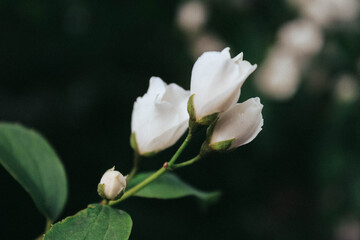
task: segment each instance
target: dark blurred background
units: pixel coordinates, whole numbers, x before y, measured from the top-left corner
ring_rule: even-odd
[[[186,181],[203,190],[221,190],[223,194],[220,201],[204,212],[193,198],[166,201],[134,198],[118,206],[131,214],[134,223],[131,239],[259,239],[293,240],[314,239],[360,240],[360,104],[359,100],[360,58],[360,37],[359,4],[358,0],[318,0],[308,1],[290,0],[219,0],[194,2],[159,0],[113,1],[77,1],[1,0],[0,5],[0,120],[20,123],[40,131],[54,147],[65,165],[69,182],[69,198],[61,218],[74,214],[91,203],[100,201],[96,191],[97,184],[104,171],[114,165],[123,173],[127,173],[132,167],[132,151],[129,145],[131,110],[136,97],[145,94],[150,76],[158,76],[167,82],[174,82],[189,90],[192,66],[201,52],[230,46],[233,57],[243,50],[246,60],[258,64],[258,69],[243,86],[240,101],[259,95],[264,106],[263,112],[265,124],[263,130],[253,142],[227,155],[216,155],[192,167],[180,170],[179,175]],[[45,221],[28,195],[4,169],[0,167],[1,196],[0,201],[0,239],[33,239],[43,232]],[[178,146],[178,144],[153,158],[144,159],[143,170],[157,169]],[[201,133],[184,155],[184,159],[196,154],[202,140]]]

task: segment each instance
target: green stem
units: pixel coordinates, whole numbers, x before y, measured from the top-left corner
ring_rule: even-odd
[[[42,240],[47,232],[50,230],[52,223],[52,221],[48,218],[46,218],[46,221],[45,230],[43,234],[37,238],[35,239],[38,240]]]
[[[135,151],[134,154],[133,167],[131,171],[128,175],[127,178],[127,182],[128,182],[133,178],[136,173],[138,169],[140,159],[140,155]]]
[[[162,166],[158,171],[157,171],[153,174],[137,185],[124,193],[124,195],[119,199],[114,201],[110,201],[108,205],[113,205],[125,200],[126,199],[130,197],[143,188],[158,178],[168,170],[167,167]],[[187,137],[182,144],[170,160],[167,165],[170,168],[176,161],[186,147],[189,143],[191,139],[192,136],[189,130]]]
[[[197,156],[187,161],[177,164],[172,165],[171,168],[173,170],[184,167],[188,166],[193,164],[201,159],[201,157],[202,156],[198,155]]]
[[[45,233],[46,233],[50,230],[52,223],[52,221],[51,220],[47,218],[46,223],[45,229]]]
[[[191,132],[189,131],[187,136],[183,143],[182,144],[173,156],[168,163],[168,166],[171,167],[176,161],[183,151],[187,146],[191,140],[192,136]]]
[[[137,185],[129,190],[130,191],[126,191],[124,195],[118,200],[112,201],[109,202],[109,205],[113,205],[125,200],[126,199],[130,197],[147,185],[152,182],[159,177],[165,172],[167,171],[167,169],[163,167],[156,172],[150,176],[142,182]]]

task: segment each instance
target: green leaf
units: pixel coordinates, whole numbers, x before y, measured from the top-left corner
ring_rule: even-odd
[[[167,172],[161,176],[157,179],[144,188],[137,192],[134,196],[149,198],[167,199],[182,198],[180,197],[194,196],[206,204],[210,204],[217,201],[220,196],[220,192],[216,191],[212,192],[206,192],[198,190],[183,181],[173,173]],[[130,182],[128,186],[129,189],[141,182],[154,173],[155,172],[138,173]]]
[[[75,215],[67,218],[55,224],[45,236],[44,240],[120,240],[127,240],[130,235],[132,227],[132,221],[130,216],[125,212],[106,205],[105,206],[98,204],[92,204]]]
[[[52,220],[56,219],[62,210],[65,204],[67,196],[67,183],[65,171],[63,166],[55,152],[43,137],[38,133],[17,124],[0,123],[0,162],[5,168],[25,189],[29,193],[39,210],[48,218]],[[6,195],[6,193],[1,194]]]

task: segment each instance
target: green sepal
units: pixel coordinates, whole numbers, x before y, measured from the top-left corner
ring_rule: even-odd
[[[206,136],[209,142],[211,141],[211,138],[213,134],[213,132],[215,128],[218,118],[216,120],[211,123],[207,129],[206,134]]]
[[[139,156],[150,157],[151,157],[157,154],[158,152],[159,151],[154,151],[142,154],[139,153],[141,152],[139,152],[136,138],[136,134],[137,133],[133,132],[130,137],[130,144],[133,149]]]
[[[117,196],[113,199],[110,200],[117,200],[121,198],[125,192],[125,188],[123,188]]]
[[[130,145],[133,149],[134,151],[138,153],[138,148],[136,138],[136,134],[137,133],[133,132],[130,137]]]
[[[107,199],[104,193],[104,184],[100,184],[99,182],[97,189],[97,191],[99,195],[100,196],[104,199]]]
[[[209,141],[207,140],[205,141],[204,141],[200,149],[199,155],[203,158],[205,158],[205,157],[213,152],[213,150],[209,145]]]
[[[104,191],[105,184],[98,184],[98,186],[97,191],[100,196],[104,199],[109,200],[115,200],[120,199],[123,195],[125,191],[125,188],[123,188],[117,196],[113,199],[108,199],[105,194]]]
[[[188,101],[187,110],[189,114],[189,130],[191,133],[195,133],[198,129],[199,125],[196,121],[196,115],[195,110],[193,104],[193,99],[194,95],[195,94],[191,95]]]
[[[188,102],[187,106],[187,110],[189,114],[189,116],[191,120],[196,121],[196,115],[195,110],[193,104],[193,102],[194,94],[190,96]]]
[[[157,154],[159,152],[157,151],[153,151],[151,152],[150,152],[142,154],[139,153],[139,155],[143,156],[144,157],[151,157]]]
[[[217,112],[218,113],[214,113],[206,116],[198,120],[197,123],[201,125],[209,125],[213,123],[218,117],[219,113]]]
[[[235,138],[232,139],[219,142],[209,145],[211,149],[212,149],[217,152],[227,152],[229,148],[230,148],[232,144],[235,139]]]
[[[193,133],[197,132],[199,128],[199,124],[195,123],[197,122],[191,119],[189,119],[189,124],[188,122],[189,130],[192,134]]]

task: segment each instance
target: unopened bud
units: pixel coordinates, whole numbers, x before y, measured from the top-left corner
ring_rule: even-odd
[[[105,172],[101,179],[99,184],[98,185],[98,192],[100,196],[108,200],[115,200],[120,198],[123,194],[125,190],[126,186],[126,177],[124,177],[119,171],[113,170],[116,168],[114,167]]]

